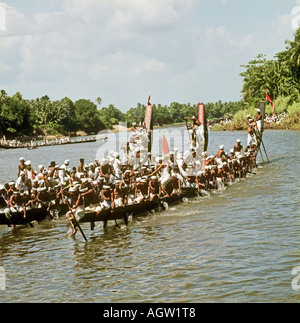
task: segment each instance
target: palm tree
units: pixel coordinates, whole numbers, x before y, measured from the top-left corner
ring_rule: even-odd
[[[288,52],[287,53],[287,57],[289,61],[290,64],[297,67],[300,67],[300,28],[298,28],[295,34],[295,38],[294,41],[286,40],[287,48]]]

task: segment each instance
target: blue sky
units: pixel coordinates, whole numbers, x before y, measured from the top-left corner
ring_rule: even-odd
[[[48,95],[51,100],[61,99],[67,96],[73,100],[84,98],[94,101],[98,97],[102,97],[102,106],[113,104],[124,112],[138,103],[146,103],[149,91],[152,95],[152,103],[169,105],[173,101],[184,103],[197,103],[199,98],[202,102],[235,101],[241,98],[242,79],[239,75],[242,71],[240,65],[246,64],[258,54],[263,53],[270,59],[278,52],[285,49],[285,39],[293,39],[294,31],[292,24],[300,15],[300,0],[294,0],[113,0],[10,0],[0,1],[0,7],[4,8],[6,16],[5,30],[0,30],[0,89],[5,89],[10,96],[18,91],[26,98],[30,99]],[[292,14],[292,10],[299,6],[299,14]]]

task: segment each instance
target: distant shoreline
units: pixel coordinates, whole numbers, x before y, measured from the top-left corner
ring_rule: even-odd
[[[265,130],[300,130],[300,122],[295,122],[294,119],[292,123],[288,118],[279,124],[265,124],[264,127]],[[229,123],[225,125],[217,124],[208,130],[212,131],[247,131],[246,125],[237,124],[233,123]],[[105,129],[99,133],[105,134],[123,132],[129,132],[131,128],[126,127],[121,125],[114,125],[112,129]],[[181,122],[179,123],[167,124],[153,127],[154,129],[158,129],[169,128],[174,127],[185,126],[185,122]],[[54,140],[63,138],[68,136],[63,134],[59,134],[55,135],[50,135],[44,136],[44,140]],[[86,133],[82,131],[76,133],[76,135],[71,137],[77,137],[90,136]],[[98,134],[93,134],[96,135]]]

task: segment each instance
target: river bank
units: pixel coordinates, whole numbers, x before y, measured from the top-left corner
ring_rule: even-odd
[[[284,118],[277,123],[276,122],[270,123],[264,123],[264,129],[269,130],[300,130],[300,109],[299,107],[299,112],[294,115],[288,116]],[[239,119],[241,118],[233,120],[233,121],[223,125],[219,124],[215,124],[211,129],[211,131],[246,131],[247,129],[247,125],[245,121],[247,119]]]

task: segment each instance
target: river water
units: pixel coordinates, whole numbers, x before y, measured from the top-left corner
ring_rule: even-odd
[[[300,131],[264,131],[264,143],[270,163],[263,163],[260,154],[258,174],[250,176],[231,186],[225,191],[212,193],[210,197],[191,199],[164,212],[137,218],[127,227],[123,224],[119,229],[112,225],[105,231],[98,225],[92,234],[88,224],[81,225],[89,241],[85,243],[79,233],[75,239],[67,236],[68,225],[65,220],[41,223],[32,228],[19,228],[13,231],[5,227],[0,228],[0,268],[5,271],[5,290],[0,290],[0,302],[91,302],[112,303],[171,302],[190,303],[213,302],[300,302],[297,273],[292,273],[293,268],[300,265],[299,237],[300,233],[300,182],[298,177],[300,172],[300,158],[299,153]],[[31,160],[34,168],[41,164],[48,166],[53,159],[60,165],[67,157],[73,166],[77,166],[82,156],[88,163],[96,157],[101,158],[112,150],[116,150],[126,138],[127,133],[109,134],[109,142],[38,148],[32,151],[22,149],[0,152],[0,183],[15,179],[18,162],[21,156]],[[209,154],[215,154],[220,144],[224,144],[226,152],[231,149],[239,137],[245,146],[247,133],[243,132],[210,132]],[[178,147],[181,151],[187,142],[185,128],[168,128],[165,133],[171,148]],[[155,130],[154,152],[160,152],[162,130]]]

